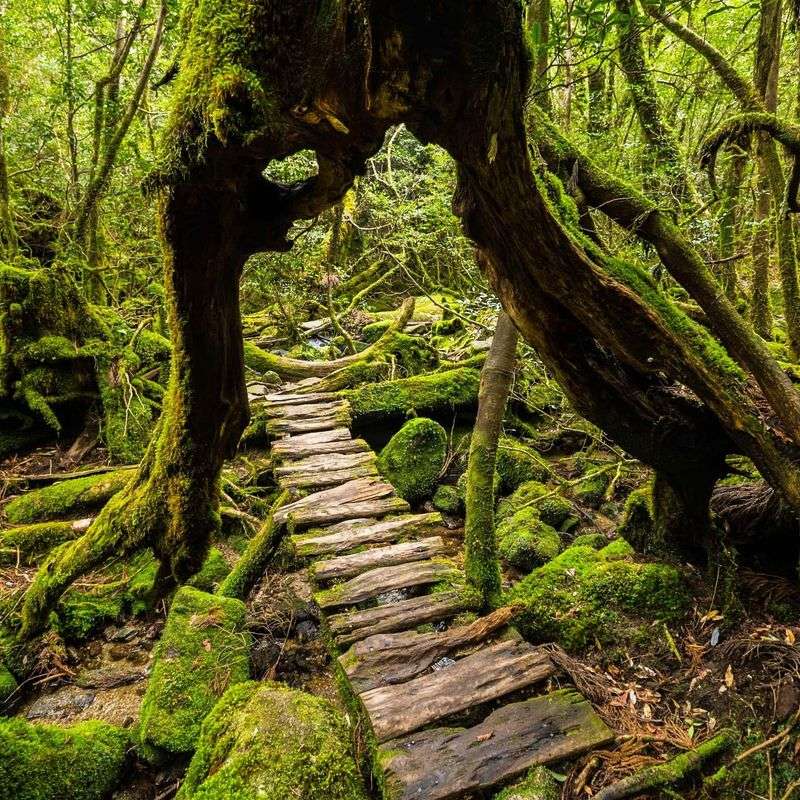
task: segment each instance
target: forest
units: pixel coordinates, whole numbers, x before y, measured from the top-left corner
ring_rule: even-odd
[[[800,0],[18,0],[0,0],[0,800],[800,800]]]

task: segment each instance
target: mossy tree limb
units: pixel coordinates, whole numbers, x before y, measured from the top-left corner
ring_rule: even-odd
[[[516,349],[519,337],[513,322],[505,312],[500,312],[489,352],[481,374],[477,417],[471,437],[467,472],[465,534],[465,572],[468,583],[480,592],[486,606],[498,605],[500,598],[500,574],[495,533],[494,506],[494,480],[498,445],[507,402],[512,388],[516,361]]]

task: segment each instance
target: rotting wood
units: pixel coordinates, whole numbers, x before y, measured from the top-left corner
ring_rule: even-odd
[[[290,393],[269,393],[264,396],[264,406],[269,409],[272,405],[284,406],[294,404],[308,404],[325,402],[338,399],[338,395],[334,392],[319,392],[315,393],[304,394]]]
[[[285,405],[273,404],[267,405],[267,413],[270,418],[277,419],[303,419],[315,417],[326,417],[335,414],[344,414],[349,412],[349,404],[345,401],[340,400],[335,402],[330,402],[306,404],[291,404]]]
[[[317,593],[314,599],[321,608],[328,608],[354,605],[389,591],[429,584],[454,577],[459,573],[450,562],[442,560],[430,560],[373,569],[334,587]]]
[[[377,459],[372,451],[347,454],[335,453],[316,455],[295,461],[275,468],[274,472],[275,478],[299,474],[339,471],[347,469],[375,463]]]
[[[396,496],[390,496],[371,500],[367,500],[330,506],[303,508],[291,513],[292,522],[295,529],[321,525],[368,516],[380,517],[392,514],[409,512],[410,508],[406,501]]]
[[[327,581],[352,577],[373,568],[391,566],[430,559],[443,554],[445,547],[441,537],[436,536],[418,540],[376,548],[353,554],[340,556],[332,559],[317,562],[312,568],[312,574],[316,581]]]
[[[340,470],[287,475],[278,479],[278,483],[281,488],[312,489],[321,489],[339,485],[346,482],[365,477],[377,477],[378,473],[377,466],[373,463]]]
[[[440,529],[443,523],[441,514],[436,512],[387,519],[367,525],[362,524],[363,520],[355,520],[351,523],[342,523],[312,534],[291,537],[296,556],[303,557],[330,555],[337,555],[362,546],[387,543],[410,536],[432,533]]]
[[[507,628],[516,610],[512,607],[503,607],[484,617],[479,618],[470,624],[451,628],[446,631],[420,634],[412,630],[395,633],[373,635],[353,645],[339,660],[354,691],[359,694],[377,688],[406,682],[429,669],[431,665],[444,656],[457,650],[483,642]]]
[[[374,734],[379,742],[399,737],[456,713],[495,699],[543,680],[555,673],[556,669],[547,654],[522,641],[503,641],[485,648],[439,671],[421,676],[401,685],[376,688],[361,694],[360,698],[369,716]]]
[[[310,444],[297,441],[301,436],[293,436],[273,442],[273,454],[280,459],[282,463],[289,463],[315,455],[332,454],[342,454],[363,453],[372,451],[369,446],[363,439],[321,442],[316,444]],[[284,445],[278,449],[274,446],[278,444]]]
[[[300,519],[305,511],[307,516],[315,512],[324,515],[326,511],[334,511],[337,506],[355,504],[387,497],[394,494],[394,488],[391,484],[372,478],[364,478],[348,482],[339,486],[310,494],[284,507],[279,513],[278,522],[285,522],[291,514]]]
[[[343,425],[349,425],[351,420],[348,410],[342,409],[318,416],[307,418],[300,418],[268,419],[266,425],[266,433],[271,436],[281,436],[287,434],[294,434],[323,431],[337,428]]]
[[[417,733],[399,740],[390,741],[379,748],[378,753],[386,774],[387,800],[449,800],[506,783],[534,766],[576,757],[589,750],[606,745],[614,738],[613,732],[603,723],[586,700],[574,690],[567,689],[501,707],[488,716],[483,723],[468,729],[438,728]]]
[[[387,604],[368,609],[333,615],[327,617],[327,625],[338,645],[345,646],[376,634],[405,630],[423,624],[438,622],[471,608],[469,597],[464,592],[452,591],[417,597],[395,603]]]

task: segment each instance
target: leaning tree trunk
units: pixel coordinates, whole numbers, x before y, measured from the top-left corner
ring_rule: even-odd
[[[25,634],[41,629],[47,605],[99,554],[149,544],[159,553],[163,576],[180,580],[197,567],[216,523],[218,474],[224,457],[232,454],[247,415],[237,297],[237,280],[246,256],[260,250],[286,250],[292,221],[313,217],[340,200],[393,124],[405,123],[418,138],[443,145],[458,162],[457,210],[507,314],[553,370],[576,406],[637,457],[659,470],[687,503],[699,502],[676,489],[700,475],[708,481],[723,473],[727,453],[745,452],[794,508],[800,508],[798,449],[759,388],[706,330],[691,321],[664,296],[639,267],[610,258],[578,230],[551,183],[533,174],[523,118],[530,62],[517,0],[451,0],[390,4],[383,0],[243,0],[241,14],[218,17],[214,3],[197,5],[182,60],[164,162],[150,184],[165,193],[163,212],[174,358],[172,380],[159,428],[137,477],[79,541],[60,552],[39,571],[25,601]],[[290,188],[262,177],[268,163],[304,149],[316,150],[319,174]]]
[[[497,449],[507,402],[512,388],[519,336],[514,324],[505,312],[500,312],[489,352],[481,374],[477,419],[471,436],[467,474],[465,537],[465,571],[468,584],[480,592],[484,606],[489,607],[499,602],[501,585],[496,550],[494,519],[494,483]]]

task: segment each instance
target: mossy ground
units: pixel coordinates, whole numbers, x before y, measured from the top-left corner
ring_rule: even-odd
[[[350,732],[342,716],[325,700],[278,684],[248,682],[232,687],[222,698],[204,722],[197,749],[176,800],[284,800],[289,797],[301,800],[367,800],[350,746]]]
[[[31,724],[19,718],[0,718],[0,797],[17,800],[105,800],[121,779],[130,738],[126,731],[98,721],[82,722],[66,728],[49,725]]]
[[[561,793],[560,786],[548,769],[540,766],[532,768],[524,779],[494,796],[493,800],[559,800]]]
[[[154,664],[141,709],[141,736],[144,743],[175,753],[191,752],[195,746],[203,719],[226,689],[249,678],[249,653],[251,638],[245,629],[245,605],[238,600],[216,596],[185,586],[175,594],[163,633],[156,650]]]

